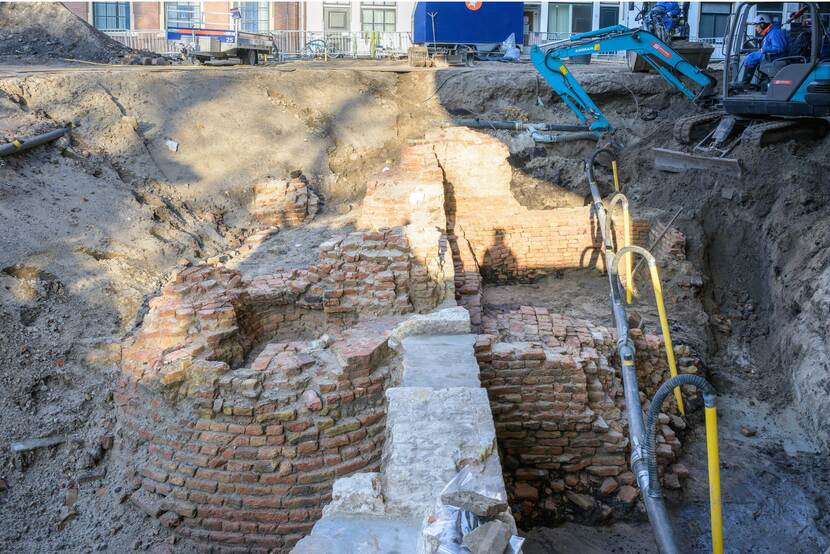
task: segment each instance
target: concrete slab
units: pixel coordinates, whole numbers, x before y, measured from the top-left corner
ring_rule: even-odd
[[[469,313],[465,308],[455,306],[441,309],[427,314],[417,314],[409,318],[396,327],[389,338],[390,346],[398,350],[401,342],[407,337],[417,335],[446,335],[469,334],[471,330],[470,317]]]
[[[299,541],[291,551],[292,554],[408,554],[414,552],[419,541],[421,526],[420,521],[412,519],[398,519],[379,517],[359,517],[339,516],[323,518],[315,524],[311,534]]]
[[[442,489],[465,462],[484,461],[490,456],[497,456],[495,449],[495,430],[486,390],[479,388],[461,388],[439,389],[416,387],[399,387],[387,390],[388,406],[386,437],[383,456],[383,490],[387,513],[414,517],[426,515],[435,507]]]
[[[463,387],[480,388],[479,368],[474,355],[475,336],[470,334],[460,335],[413,336],[403,339],[403,373],[401,386],[406,387],[419,387],[442,388]]]

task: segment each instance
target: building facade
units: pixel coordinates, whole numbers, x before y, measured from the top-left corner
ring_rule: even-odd
[[[361,1],[303,2],[139,2],[63,2],[68,9],[97,28],[108,31],[136,31],[164,29],[168,27],[209,27],[228,28],[234,25],[230,11],[234,8],[239,10],[241,30],[264,33],[283,30],[298,30],[336,32],[410,32],[415,2],[365,2]]]
[[[525,2],[524,19],[525,34],[533,41],[534,33],[549,34],[565,34],[589,31],[616,24],[621,24],[631,27],[638,27],[640,23],[634,20],[645,3],[641,2],[615,2],[596,1],[592,2]],[[729,18],[738,3],[732,2],[707,2],[687,2],[690,37],[694,39],[720,39],[724,36]],[[774,20],[785,21],[786,15],[798,9],[799,3],[781,3],[767,2],[756,12],[767,14]]]
[[[253,32],[268,32],[278,30],[296,30],[302,28],[301,19],[304,11],[300,2],[139,2],[63,2],[68,9],[98,29],[109,31],[133,31],[156,30],[177,26],[192,27],[209,27],[228,28],[234,26],[231,12],[232,8],[238,9],[240,16],[240,29]]]
[[[412,17],[416,2],[367,2],[357,1],[270,2],[64,2],[71,11],[99,29],[111,31],[159,30],[171,26],[226,28],[232,26],[231,9],[237,8],[241,17],[240,28],[247,31],[266,32],[285,30],[303,30],[317,32],[343,32],[356,33],[373,31],[407,33],[412,31]],[[525,45],[553,36],[589,31],[615,24],[637,27],[636,17],[644,2],[524,2]],[[691,39],[721,39],[725,33],[729,17],[735,8],[735,2],[687,2]],[[758,11],[780,21],[786,20],[786,14],[798,9],[799,3],[781,3],[767,2]]]

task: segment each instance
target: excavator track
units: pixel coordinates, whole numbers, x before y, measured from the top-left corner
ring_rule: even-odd
[[[723,117],[723,113],[719,112],[698,114],[681,118],[675,122],[673,129],[674,138],[681,144],[691,144],[698,141],[703,138],[707,132],[711,130],[711,123],[715,123]]]
[[[782,120],[753,124],[742,133],[741,142],[747,146],[762,147],[790,140],[816,140],[824,138],[830,130],[830,124],[823,118],[805,118],[803,119]]]

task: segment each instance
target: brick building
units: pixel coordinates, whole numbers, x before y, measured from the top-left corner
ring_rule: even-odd
[[[63,2],[68,9],[100,30],[119,31],[159,30],[169,26],[218,27],[226,28],[231,26],[230,8],[239,8],[241,17],[240,29],[259,33],[277,30],[295,30],[301,28],[300,18],[303,11],[299,2],[140,2]]]
[[[135,31],[163,29],[170,26],[207,27],[211,26],[225,28],[232,25],[230,13],[231,8],[239,8],[241,17],[240,29],[255,32],[267,32],[281,30],[298,30],[340,32],[365,32],[372,31],[395,32],[410,32],[412,15],[416,2],[363,2],[359,1],[307,2],[277,2],[63,2],[68,9],[98,29],[112,31]]]

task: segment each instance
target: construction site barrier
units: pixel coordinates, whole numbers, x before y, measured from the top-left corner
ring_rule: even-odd
[[[325,32],[288,30],[286,31],[273,31],[271,34],[277,55],[281,59],[336,58],[384,58],[405,56],[412,44],[410,32],[381,32],[377,31],[352,33],[348,32]]]
[[[104,30],[103,32],[116,41],[130,48],[137,50],[142,50],[164,55],[169,55],[178,53],[178,49],[174,41],[168,41],[166,31],[162,29],[156,30],[126,31],[127,30]]]

